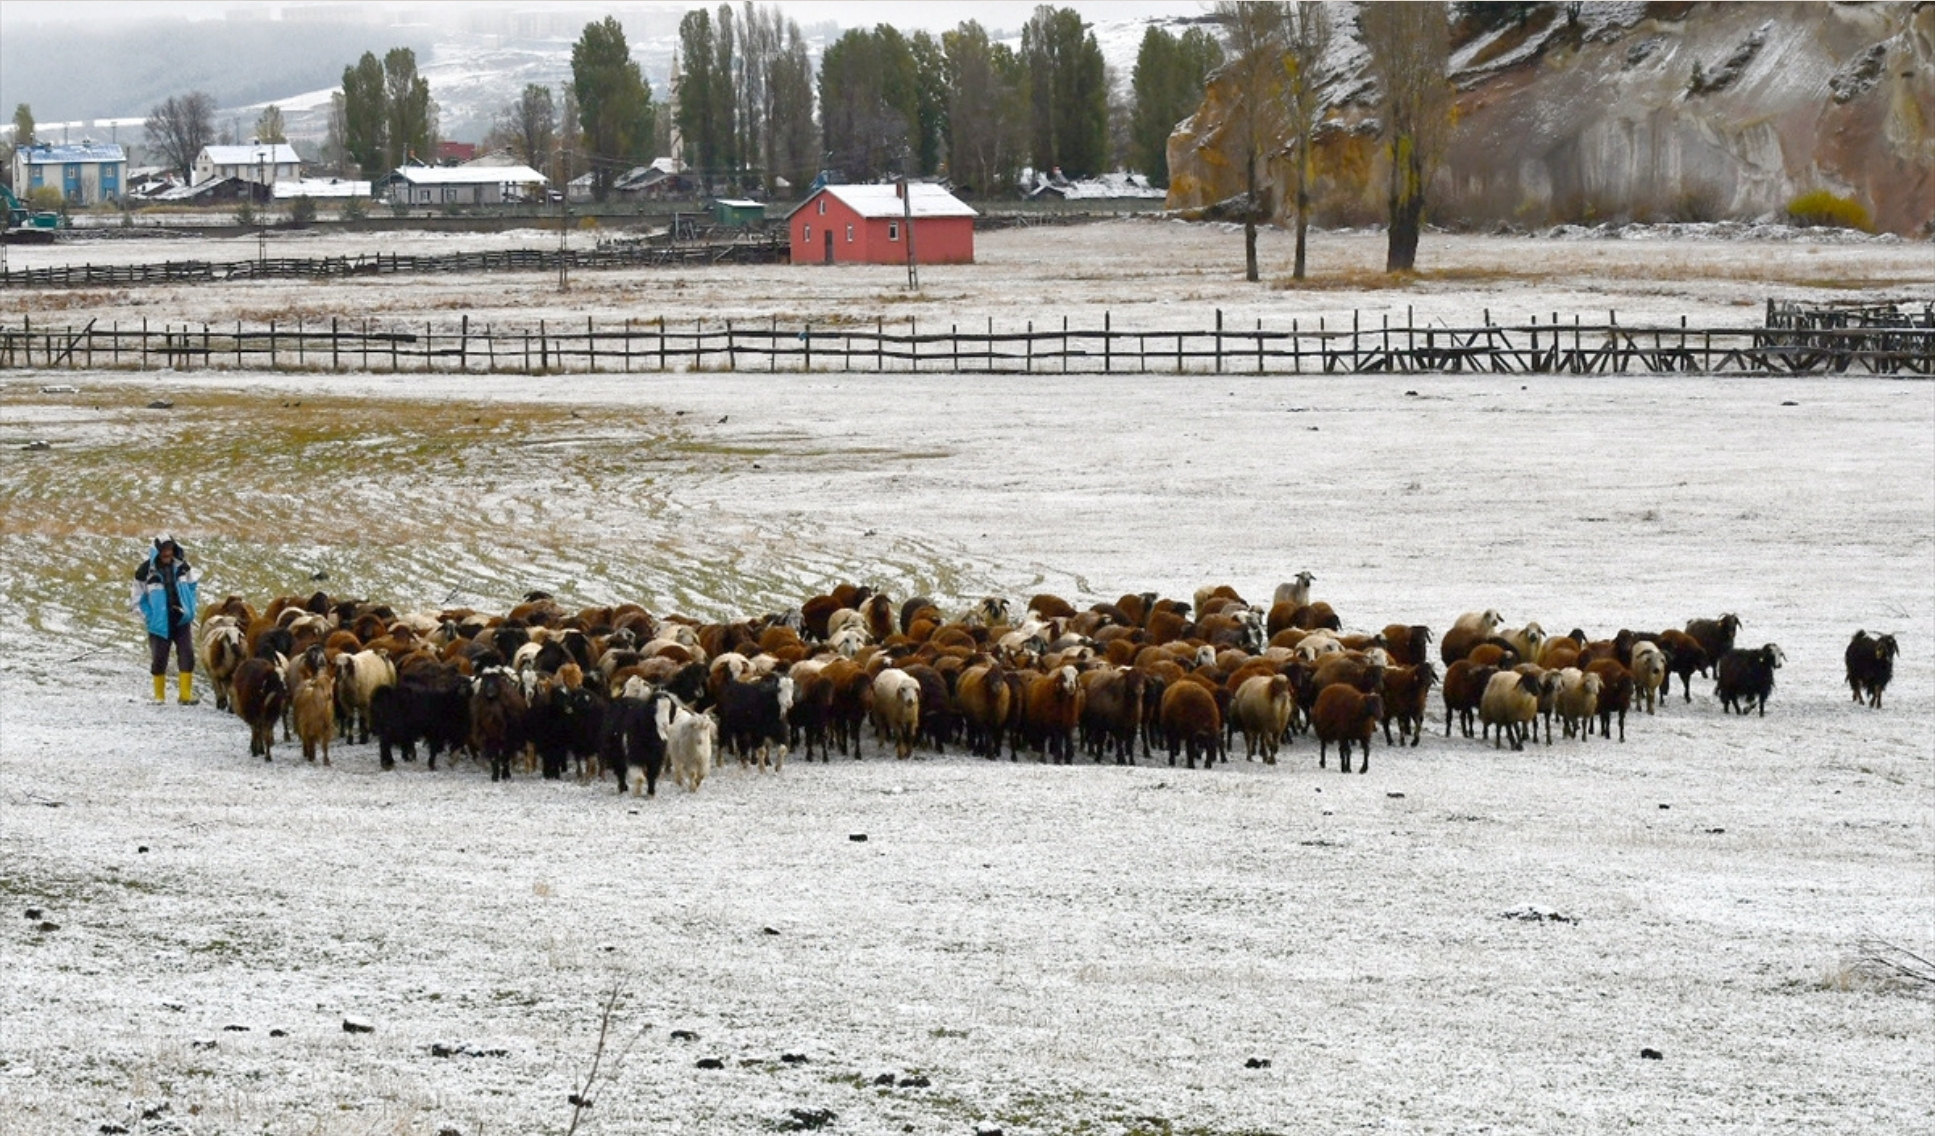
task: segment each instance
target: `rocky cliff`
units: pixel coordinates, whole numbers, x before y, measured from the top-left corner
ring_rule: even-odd
[[[1612,220],[1695,221],[1779,216],[1799,194],[1822,189],[1865,206],[1877,229],[1920,237],[1935,230],[1935,4],[1656,4],[1526,4],[1523,18],[1488,28],[1455,27],[1452,67],[1457,96],[1451,146],[1434,181],[1428,220],[1444,225],[1510,222],[1526,226]],[[1374,90],[1355,31],[1354,5],[1338,4],[1329,113],[1315,149],[1317,219],[1334,225],[1382,219],[1386,168],[1376,137]],[[1243,161],[1225,133],[1241,94],[1221,77],[1212,80],[1197,114],[1180,124],[1170,140],[1171,209],[1208,209],[1242,192]],[[1267,165],[1270,212],[1285,219],[1288,160],[1279,152]]]

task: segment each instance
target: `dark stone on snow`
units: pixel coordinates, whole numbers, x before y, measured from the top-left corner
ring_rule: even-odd
[[[1654,1060],[1663,1060],[1663,1053],[1656,1049],[1645,1047],[1640,1052],[1641,1059]]]
[[[782,932],[772,927],[768,926],[762,928],[762,933],[769,936],[779,936]]]
[[[124,1127],[110,1123],[104,1123],[96,1130],[103,1136],[124,1136],[129,1130]]]
[[[1245,1068],[1250,1069],[1257,1069],[1270,1068],[1272,1064],[1271,1060],[1267,1058],[1259,1058],[1253,1057],[1245,1061]]]
[[[25,918],[31,920],[38,920],[42,917],[43,913],[42,909],[36,908],[27,908],[24,913]]]
[[[681,1029],[671,1031],[670,1038],[675,1041],[696,1042],[700,1038],[695,1032]]]
[[[782,1063],[790,1065],[795,1065],[807,1063],[809,1058],[806,1055],[798,1053],[783,1053],[780,1058]]]
[[[196,1039],[191,1042],[191,1048],[199,1050],[212,1050],[216,1048],[217,1044],[215,1040],[211,1038],[209,1039]]]
[[[790,1121],[781,1126],[782,1130],[791,1131],[804,1131],[824,1128],[836,1118],[836,1114],[829,1109],[810,1109],[794,1108],[789,1110]]]
[[[162,399],[156,399],[150,401],[147,405],[147,409],[160,410],[165,410],[172,409],[174,404],[170,400]]]
[[[48,920],[44,920],[37,924],[36,930],[40,932],[47,933],[54,932],[60,930],[60,924]]]
[[[892,1087],[895,1083],[897,1078],[893,1073],[884,1073],[875,1077],[872,1083],[876,1086],[881,1086]]]
[[[287,1031],[279,1028],[269,1030],[268,1036],[272,1038],[283,1038],[287,1036]]]
[[[695,1063],[695,1067],[700,1069],[717,1070],[724,1068],[724,1063],[722,1059],[716,1058],[702,1058]]]
[[[237,1024],[231,1024],[224,1027],[225,1032],[249,1032],[251,1028],[245,1025]]]
[[[867,834],[861,833],[854,833],[849,835],[849,840],[853,842],[866,842],[868,838]]]
[[[346,1033],[373,1033],[375,1028],[373,1024],[364,1019],[346,1016],[342,1022],[342,1030]]]
[[[924,1075],[917,1074],[901,1077],[897,1083],[897,1087],[904,1088],[922,1088],[931,1086],[931,1080]]]

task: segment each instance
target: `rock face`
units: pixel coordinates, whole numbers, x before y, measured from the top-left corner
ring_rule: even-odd
[[[1455,29],[1452,61],[1457,98],[1451,146],[1433,184],[1426,220],[1441,224],[1512,222],[1526,226],[1614,220],[1699,221],[1777,216],[1799,194],[1822,189],[1861,203],[1880,230],[1920,237],[1935,229],[1935,4],[1589,4],[1571,21],[1564,4],[1535,5],[1523,24],[1480,32]],[[1375,136],[1374,92],[1349,5],[1337,5],[1340,41],[1330,58],[1339,74],[1326,93],[1332,105],[1316,147],[1315,215],[1326,224],[1355,224],[1383,219],[1387,165]],[[1198,112],[1179,126],[1169,141],[1170,209],[1208,209],[1242,192],[1243,162],[1227,130],[1242,94],[1220,78],[1211,82]],[[1289,161],[1279,152],[1264,167],[1268,212],[1280,223],[1288,218]]]

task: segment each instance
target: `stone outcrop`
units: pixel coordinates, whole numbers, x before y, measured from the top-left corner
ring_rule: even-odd
[[[1434,182],[1427,220],[1442,224],[1745,220],[1780,214],[1796,195],[1822,189],[1861,203],[1881,230],[1922,237],[1935,229],[1935,4],[1588,4],[1574,22],[1563,5],[1538,5],[1524,23],[1454,44],[1455,121],[1451,146]],[[1326,224],[1356,224],[1383,219],[1386,165],[1377,142],[1373,90],[1348,17],[1333,58],[1341,72],[1328,92],[1332,106],[1316,146],[1316,216]],[[1242,194],[1243,162],[1227,128],[1242,94],[1216,78],[1199,109],[1169,139],[1170,208],[1217,214],[1218,204]],[[1280,152],[1263,166],[1267,212],[1280,223],[1288,217],[1289,162]]]

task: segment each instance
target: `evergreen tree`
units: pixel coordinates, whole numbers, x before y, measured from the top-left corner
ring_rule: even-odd
[[[388,113],[383,62],[370,52],[365,52],[356,65],[345,68],[343,75],[343,146],[349,158],[366,176],[387,171],[385,164],[388,153],[387,135]]]
[[[576,101],[583,149],[587,151],[593,179],[593,197],[602,202],[608,198],[613,181],[650,149],[655,131],[655,114],[649,86],[631,55],[621,26],[615,18],[609,16],[587,25],[572,50],[572,93]]]

